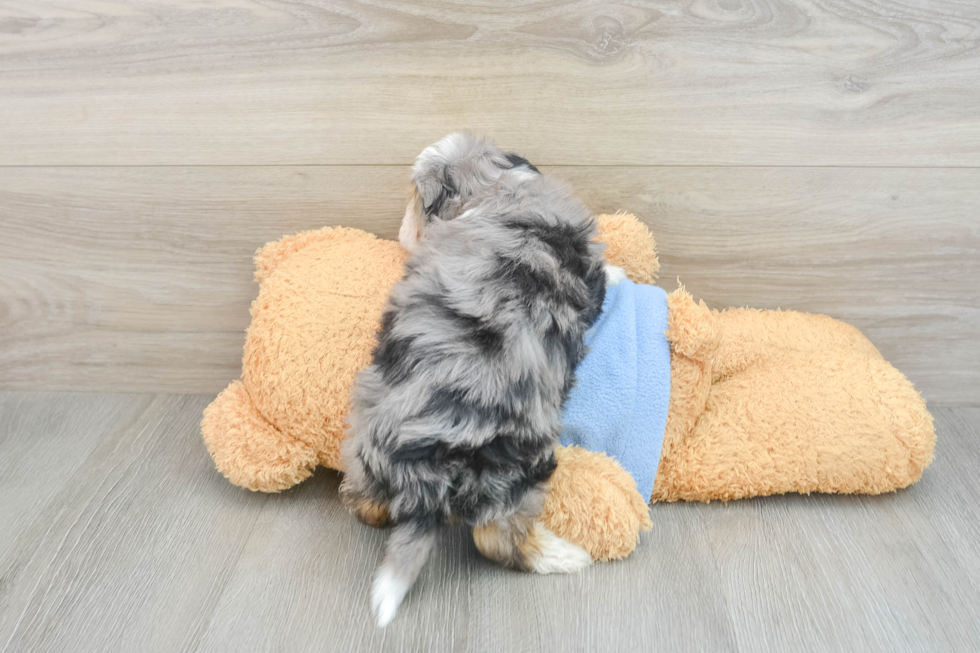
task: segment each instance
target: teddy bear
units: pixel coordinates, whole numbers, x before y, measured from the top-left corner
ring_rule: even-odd
[[[661,339],[667,367],[660,420],[645,407],[647,377],[627,363],[630,387],[637,388],[628,420],[621,420],[625,399],[619,389],[577,413],[570,408],[567,429],[586,436],[562,438],[542,517],[544,525],[558,536],[583,548],[596,561],[623,559],[635,548],[641,531],[651,529],[650,502],[727,500],[784,493],[883,493],[913,484],[932,460],[935,438],[931,414],[911,383],[854,327],[823,315],[744,308],[711,310],[681,287],[665,296],[664,327],[649,325],[632,333],[633,346]],[[279,492],[305,480],[319,465],[343,472],[340,451],[355,373],[369,364],[387,293],[401,277],[408,254],[399,244],[353,228],[329,227],[285,237],[260,249],[254,256],[259,293],[252,305],[241,374],[205,410],[201,426],[205,444],[218,470],[233,484],[255,491]],[[596,216],[608,264],[620,267],[640,290],[654,282],[659,268],[653,235],[634,215],[621,214]],[[617,422],[622,436],[614,449],[592,446],[589,425]],[[600,392],[610,360],[596,362],[590,372],[590,352],[580,367],[580,378],[596,377]],[[624,452],[625,440],[654,455],[631,459]]]

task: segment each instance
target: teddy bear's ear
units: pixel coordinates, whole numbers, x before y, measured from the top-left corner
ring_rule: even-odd
[[[653,283],[657,278],[659,267],[655,241],[649,229],[632,214],[619,213],[612,215],[596,215],[599,233],[595,240],[606,243],[605,257],[610,264],[624,268],[629,278],[638,283]]]
[[[270,276],[279,264],[291,255],[309,243],[313,234],[319,233],[314,231],[305,231],[294,235],[285,236],[279,240],[265,244],[255,252],[254,263],[256,268],[254,276],[256,282],[260,283]]]
[[[275,269],[285,260],[298,251],[313,243],[338,238],[349,232],[357,230],[340,227],[325,227],[320,229],[305,231],[292,235],[286,236],[277,241],[268,243],[256,251],[254,258],[256,269],[254,276],[256,282],[261,283],[272,274]]]
[[[204,411],[201,428],[205,444],[218,470],[234,484],[253,491],[278,492],[293,486],[311,475],[318,462],[317,452],[308,444],[280,431],[261,414],[241,381],[233,381]]]

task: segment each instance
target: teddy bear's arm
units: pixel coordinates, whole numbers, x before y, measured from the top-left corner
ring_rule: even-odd
[[[546,527],[560,537],[585,549],[595,561],[604,561],[624,558],[635,549],[640,531],[650,530],[652,526],[648,512],[647,500],[641,496],[632,477],[613,459],[602,453],[589,451],[575,446],[567,447],[559,446],[556,450],[557,467],[551,479],[542,519]]]
[[[605,257],[610,265],[622,267],[633,282],[652,284],[656,279],[659,268],[654,239],[649,229],[634,216],[629,214],[596,215],[599,231],[596,241],[606,243]]]

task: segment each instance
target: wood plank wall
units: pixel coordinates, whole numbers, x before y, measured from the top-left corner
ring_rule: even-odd
[[[351,0],[220,0],[164,3],[37,0],[31,3],[0,2],[0,389],[216,392],[237,376],[251,297],[251,253],[264,242],[301,229],[344,223],[393,238],[403,207],[407,167],[420,149],[453,129],[472,127],[572,183],[594,211],[634,211],[658,238],[665,288],[682,283],[713,306],[754,305],[830,313],[861,328],[933,403],[980,404],[980,4],[949,1],[662,0],[655,2],[379,2]]]

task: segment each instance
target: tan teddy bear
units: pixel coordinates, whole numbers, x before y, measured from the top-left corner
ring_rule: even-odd
[[[647,501],[732,499],[790,492],[882,493],[911,485],[931,461],[935,439],[931,415],[910,382],[884,359],[857,329],[822,315],[748,309],[709,310],[681,288],[668,295],[667,341],[670,345],[670,398],[660,460],[651,497],[641,496],[633,479],[611,456],[575,447],[559,447],[543,520],[553,533],[584,548],[596,561],[623,558],[634,549],[640,531],[650,528]],[[255,491],[278,492],[306,479],[318,465],[341,470],[340,449],[355,372],[368,365],[387,291],[399,280],[407,253],[397,244],[355,229],[327,228],[286,237],[259,250],[255,258],[259,295],[252,305],[241,375],[205,411],[201,431],[217,467],[232,483]],[[628,214],[597,217],[610,264],[623,267],[632,281],[651,284],[658,268],[653,238],[645,226]]]

